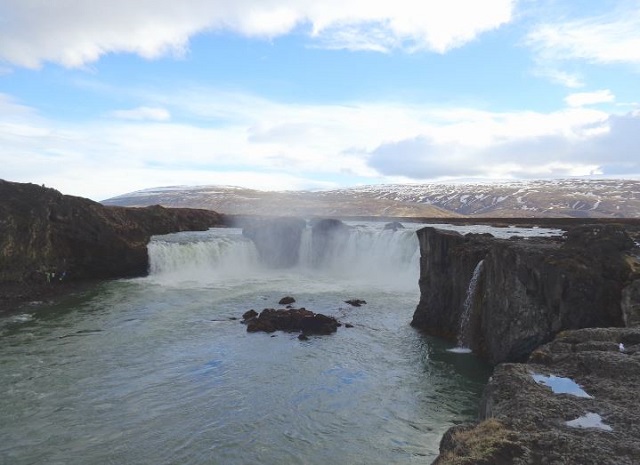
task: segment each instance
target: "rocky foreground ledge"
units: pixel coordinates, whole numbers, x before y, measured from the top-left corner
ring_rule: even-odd
[[[0,312],[23,301],[38,300],[61,293],[82,283],[94,280],[146,275],[148,264],[147,244],[153,235],[189,230],[204,230],[223,223],[223,217],[214,211],[189,209],[172,209],[155,206],[141,208],[107,207],[87,199],[65,195],[53,189],[33,184],[16,183],[0,180]]]
[[[526,364],[505,363],[498,365],[484,393],[480,408],[480,422],[476,425],[458,426],[449,430],[442,439],[439,456],[433,465],[508,465],[540,464],[559,465],[636,465],[640,463],[640,413],[637,393],[640,382],[640,328],[596,328],[563,332],[553,341],[537,349]]]

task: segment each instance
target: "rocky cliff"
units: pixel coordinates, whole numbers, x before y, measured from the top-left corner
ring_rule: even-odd
[[[538,346],[549,341],[561,330],[590,327],[623,326],[626,318],[635,318],[633,296],[638,294],[634,282],[639,276],[633,265],[634,259],[625,253],[636,245],[621,227],[613,225],[592,225],[572,229],[562,240],[530,239],[499,240],[492,237],[473,235],[462,236],[456,233],[427,228],[418,231],[421,252],[420,301],[413,318],[412,325],[434,335],[453,340],[463,331],[468,334],[468,344],[475,353],[492,363],[523,360]],[[480,261],[482,265],[473,295],[468,295],[470,281]]]
[[[420,301],[411,324],[433,334],[457,341],[466,332],[468,344],[476,354],[497,365],[484,393],[477,424],[452,427],[444,436],[434,465],[520,465],[541,463],[563,465],[620,465],[640,463],[640,419],[634,394],[640,379],[640,262],[637,245],[622,227],[614,225],[586,225],[569,230],[563,238],[499,240],[489,236],[467,235],[427,228],[418,231],[421,250]],[[528,363],[499,363],[524,360]]]
[[[560,465],[635,465],[640,463],[640,417],[637,407],[637,387],[640,383],[640,328],[591,328],[560,333],[554,341],[539,348],[532,355],[528,363],[507,363],[498,365],[484,393],[480,408],[480,421],[474,425],[461,425],[450,429],[441,440],[440,454],[433,465],[520,465],[537,464]]]
[[[134,276],[143,275],[147,272],[148,260],[146,245],[152,235],[188,230],[205,230],[222,222],[222,218],[217,212],[187,209],[168,209],[157,206],[139,208],[107,207],[87,199],[64,195],[55,190],[32,184],[14,183],[0,180],[0,283],[39,283]]]

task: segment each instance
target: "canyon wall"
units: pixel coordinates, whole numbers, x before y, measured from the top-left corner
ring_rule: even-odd
[[[523,361],[538,346],[549,341],[561,330],[591,327],[623,326],[626,317],[622,307],[635,311],[633,300],[625,305],[623,295],[628,300],[638,293],[633,281],[639,277],[633,266],[633,260],[625,253],[636,245],[622,228],[615,225],[591,225],[574,228],[561,239],[517,239],[501,240],[485,235],[461,235],[454,232],[425,228],[418,232],[421,251],[420,299],[411,324],[429,334],[455,341],[460,331],[469,284],[475,268],[482,259],[483,264],[474,295],[469,296],[468,334],[470,348],[479,356],[494,364],[506,361]]]
[[[148,265],[147,244],[152,235],[189,230],[204,230],[222,223],[222,216],[212,211],[185,209],[169,209],[157,206],[141,208],[107,207],[87,199],[65,195],[53,189],[31,184],[16,183],[0,180],[0,283],[20,282],[41,283],[53,280],[64,281],[138,276],[146,274]]]
[[[476,424],[457,425],[446,432],[440,444],[440,454],[433,465],[508,465],[542,463],[557,465],[629,465],[640,463],[639,423],[634,392],[640,379],[640,250],[624,229],[615,225],[586,225],[572,229],[559,239],[521,239],[499,240],[489,236],[467,235],[427,228],[418,231],[421,251],[420,301],[411,324],[430,334],[456,340],[461,331],[467,332],[470,347],[479,356],[497,365],[483,395]],[[476,286],[469,286],[475,269],[478,273]],[[528,363],[499,363],[524,361]]]

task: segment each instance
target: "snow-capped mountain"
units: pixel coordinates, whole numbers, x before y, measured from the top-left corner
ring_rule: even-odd
[[[432,217],[476,216],[483,217],[640,217],[640,180],[600,180],[564,179],[554,180],[499,183],[449,184],[409,184],[372,185],[325,191],[264,191],[228,186],[178,186],[149,189],[126,194],[103,201],[105,205],[142,206],[157,204],[170,207],[185,207],[210,209],[229,214],[367,216]]]

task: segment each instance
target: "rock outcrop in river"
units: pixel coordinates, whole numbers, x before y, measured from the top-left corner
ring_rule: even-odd
[[[0,283],[28,283],[35,285],[49,281],[69,281],[146,275],[148,265],[147,244],[152,235],[189,230],[204,230],[222,223],[222,216],[212,211],[188,209],[170,209],[157,206],[141,208],[107,207],[87,199],[62,194],[56,190],[32,184],[15,183],[0,180]]]
[[[590,327],[624,326],[626,319],[634,320],[638,311],[633,299],[637,294],[637,260],[625,253],[634,247],[634,242],[621,227],[614,225],[592,225],[572,229],[562,240],[538,239],[499,240],[489,236],[460,234],[428,228],[418,231],[421,252],[420,301],[413,318],[412,325],[434,335],[454,340],[461,331],[467,332],[470,347],[476,354],[494,364],[506,361],[522,361],[537,347],[549,341],[562,330]],[[482,264],[473,295],[469,295],[471,279],[481,260]]]
[[[243,321],[247,326],[247,332],[264,332],[271,333],[276,331],[299,332],[304,336],[315,334],[319,334],[324,335],[334,333],[341,324],[333,317],[318,313],[313,312],[304,308],[300,308],[276,309],[269,308],[262,310],[259,314],[253,310],[249,310],[243,314]]]

